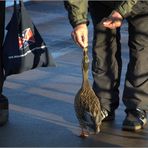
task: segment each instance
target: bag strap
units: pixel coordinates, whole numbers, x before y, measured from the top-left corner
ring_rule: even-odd
[[[17,4],[17,0],[14,0],[13,10],[13,14],[12,17],[17,17],[18,19],[18,11]],[[9,27],[11,23],[11,21],[7,24],[6,29],[7,30],[9,30]]]
[[[19,0],[19,4],[20,8],[25,8],[23,0]]]
[[[21,14],[22,16],[21,11],[20,3],[17,3],[21,0],[17,1],[19,0],[14,0],[14,10],[13,14],[17,17],[18,26],[17,26],[19,31],[20,29],[21,31],[22,24],[21,26],[22,21],[22,17]],[[21,35],[21,34],[20,33],[20,35]]]
[[[14,0],[14,12],[17,12],[17,2],[18,1]]]
[[[18,0],[14,0],[14,10],[17,14],[19,14],[19,12],[21,12],[21,8],[24,6],[23,0],[20,0],[18,1]],[[18,2],[18,3],[17,3]]]

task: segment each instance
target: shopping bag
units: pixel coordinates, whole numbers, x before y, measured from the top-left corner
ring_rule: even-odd
[[[38,67],[42,67],[55,66],[55,62],[51,54],[48,50],[46,45],[44,41],[36,27],[33,23],[29,15],[28,14],[26,9],[22,0],[19,0],[19,4],[17,4],[15,0],[14,3],[14,11],[11,19],[6,28],[7,32],[3,47],[3,64],[5,77],[6,77],[13,74],[18,74]]]

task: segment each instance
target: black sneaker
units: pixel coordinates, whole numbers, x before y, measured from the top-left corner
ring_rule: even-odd
[[[0,126],[2,126],[7,123],[9,114],[9,110],[8,105],[9,107],[8,99],[3,95],[1,95],[0,98]]]
[[[115,120],[115,112],[114,111],[110,112],[105,109],[102,109],[101,113],[102,117],[102,121],[104,122],[105,121],[111,121]]]
[[[124,130],[131,131],[135,131],[139,130],[143,128],[147,122],[146,113],[145,111],[138,108],[134,110],[128,110],[124,111],[128,114],[127,115],[124,121],[123,120],[123,124],[122,129]]]

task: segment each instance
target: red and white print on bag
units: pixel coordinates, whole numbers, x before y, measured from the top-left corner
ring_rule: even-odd
[[[22,36],[19,36],[18,38],[19,46],[20,50],[22,47],[25,48],[34,43],[35,43],[35,39],[32,31],[31,28],[29,28],[25,29],[22,33]]]

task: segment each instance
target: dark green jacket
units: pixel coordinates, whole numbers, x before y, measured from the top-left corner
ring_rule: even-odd
[[[87,18],[88,10],[88,0],[66,0],[68,1],[64,1],[65,7],[67,9],[68,13],[68,15],[71,25],[74,27],[78,25],[83,23],[87,23],[88,21],[88,16]]]
[[[138,0],[125,0],[127,1],[123,1],[117,8],[114,9],[117,11],[121,14],[123,18],[126,18],[132,11],[134,6],[137,4]]]
[[[88,0],[69,0],[64,2],[66,9],[67,9],[70,22],[73,27],[77,26],[79,24],[83,23],[87,23],[88,21],[88,16],[87,18],[88,12]],[[117,8],[114,9],[117,11],[124,17],[122,18],[125,18],[131,14],[131,13],[135,15],[140,12],[137,10],[141,9],[141,5],[142,3],[145,8],[147,12],[148,10],[148,3],[146,0],[147,5],[145,5],[145,1],[137,0],[124,0],[126,1],[121,1],[120,6],[119,4]],[[139,5],[138,3],[139,1]]]

